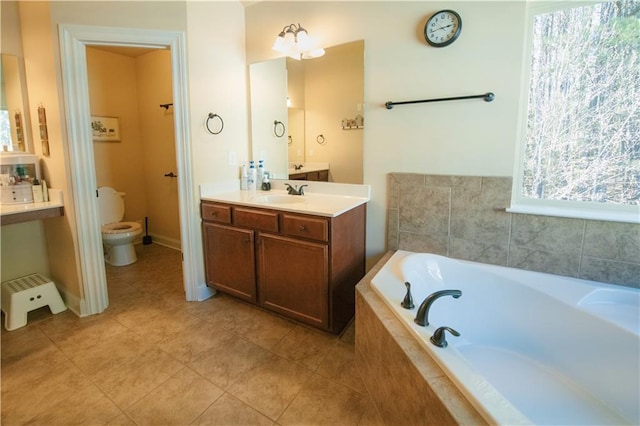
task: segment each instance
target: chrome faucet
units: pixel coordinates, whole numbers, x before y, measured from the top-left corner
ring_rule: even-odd
[[[286,183],[285,182],[285,186],[289,195],[300,195],[300,196],[304,195],[304,193],[303,188],[309,186],[307,185],[302,185],[298,188],[297,184],[294,189],[290,184]]]
[[[463,293],[459,290],[441,290],[433,293],[426,297],[422,303],[419,308],[416,316],[414,320],[415,323],[421,326],[429,326],[428,317],[429,311],[432,304],[439,298],[445,296],[451,296],[454,298],[459,298]]]

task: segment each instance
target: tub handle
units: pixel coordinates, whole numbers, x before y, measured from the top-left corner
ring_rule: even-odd
[[[406,282],[403,284],[405,284],[407,291],[403,301],[401,302],[401,306],[406,309],[412,309],[415,307],[413,301],[413,299],[411,293],[411,286],[410,282]]]
[[[433,335],[430,339],[431,343],[438,347],[445,348],[448,344],[446,340],[446,331],[449,331],[452,335],[456,336],[460,336],[460,333],[453,329],[449,327],[444,326],[436,329]]]

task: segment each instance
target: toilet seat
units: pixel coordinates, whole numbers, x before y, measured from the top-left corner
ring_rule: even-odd
[[[129,232],[133,232],[136,233],[142,230],[142,228],[140,224],[136,222],[116,222],[108,224],[102,226],[101,230],[103,234],[121,234]]]

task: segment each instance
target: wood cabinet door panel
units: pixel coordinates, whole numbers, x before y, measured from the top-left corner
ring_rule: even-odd
[[[260,230],[275,232],[279,232],[278,213],[273,211],[241,208],[234,208],[233,219],[234,225]]]
[[[221,291],[249,301],[256,302],[256,283],[255,264],[254,231],[234,228],[228,226],[204,223],[203,228],[205,236],[204,240],[206,257],[205,264],[207,284]]]
[[[231,224],[231,207],[229,206],[216,204],[202,203],[201,206],[201,213],[203,221],[213,221],[217,222]]]
[[[328,329],[328,245],[296,240],[289,238],[266,234],[260,234],[258,244],[258,291],[260,303],[267,308],[281,313],[287,316],[317,327]]]
[[[299,215],[283,213],[282,216],[282,230],[283,234],[294,237],[313,239],[321,241],[328,241],[329,229],[328,221],[325,219]]]

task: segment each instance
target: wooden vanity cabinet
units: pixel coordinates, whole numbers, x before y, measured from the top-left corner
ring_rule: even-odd
[[[303,172],[295,173],[288,176],[289,179],[294,180],[299,180],[318,181],[329,182],[329,170],[318,170],[320,171]]]
[[[218,290],[259,305],[287,317],[336,334],[343,330],[354,315],[355,293],[354,287],[365,274],[365,235],[366,205],[361,205],[336,217],[326,217],[266,209],[222,204],[202,201],[203,230],[207,284]],[[218,211],[217,217],[212,217],[210,210]],[[228,210],[230,215],[222,214]],[[221,224],[220,217],[226,222]]]

